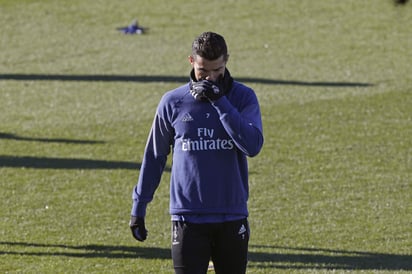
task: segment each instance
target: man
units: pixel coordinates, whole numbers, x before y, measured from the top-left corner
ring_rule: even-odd
[[[211,32],[205,32],[194,40],[189,61],[192,67],[189,83],[168,92],[163,96],[158,106],[147,142],[137,185],[133,189],[133,203],[130,225],[134,238],[143,242],[147,236],[145,225],[146,206],[153,198],[154,193],[159,184],[168,154],[173,148],[173,158],[170,187],[170,212],[172,220],[172,255],[175,273],[206,273],[211,258],[216,273],[246,273],[249,234],[247,201],[248,197],[248,175],[247,156],[252,157],[258,154],[263,144],[262,124],[259,104],[254,91],[242,84],[233,80],[226,66],[229,57],[225,40],[221,35]]]

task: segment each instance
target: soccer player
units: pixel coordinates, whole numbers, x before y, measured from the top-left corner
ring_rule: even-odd
[[[172,150],[172,163],[170,187],[170,211],[172,223],[172,256],[175,273],[205,273],[211,259],[216,273],[246,273],[249,233],[247,200],[249,194],[247,157],[253,157],[259,153],[264,142],[260,109],[256,95],[252,89],[234,80],[226,67],[229,57],[226,42],[221,35],[211,32],[204,32],[193,41],[191,54],[188,59],[192,67],[188,83],[166,93],[159,102],[146,145],[138,181],[132,192],[133,205],[131,212],[130,226],[134,238],[143,242],[147,236],[145,221],[147,204],[152,200],[161,178],[168,156]]]

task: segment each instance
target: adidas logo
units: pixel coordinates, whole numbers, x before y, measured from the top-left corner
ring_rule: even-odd
[[[243,223],[239,230],[238,234],[240,235],[246,232],[247,230],[244,225]]]
[[[189,122],[194,120],[192,116],[188,113],[186,113],[183,117],[181,121],[184,122]]]

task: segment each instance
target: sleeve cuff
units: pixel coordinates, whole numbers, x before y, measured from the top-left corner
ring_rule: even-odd
[[[131,216],[141,217],[145,217],[146,215],[146,213],[147,203],[138,202],[135,200],[134,199],[131,212]]]

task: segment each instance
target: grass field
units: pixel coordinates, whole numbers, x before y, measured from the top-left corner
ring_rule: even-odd
[[[264,127],[265,143],[261,154],[250,160],[250,219],[251,229],[249,273],[395,273],[412,272],[412,175],[412,34],[412,3],[395,7],[390,0],[344,0],[293,1],[283,0],[174,1],[44,0],[0,0],[0,23],[2,32],[0,42],[0,273],[173,273],[170,255],[170,224],[168,212],[169,172],[165,173],[154,200],[149,206],[146,220],[150,236],[145,243],[137,243],[130,234],[128,226],[132,188],[136,181],[146,139],[156,106],[163,93],[186,82],[190,68],[187,58],[192,40],[202,31],[213,30],[225,36],[230,52],[229,68],[232,76],[255,89],[261,104]],[[115,29],[127,25],[135,18],[150,31],[146,35],[126,36]]]

